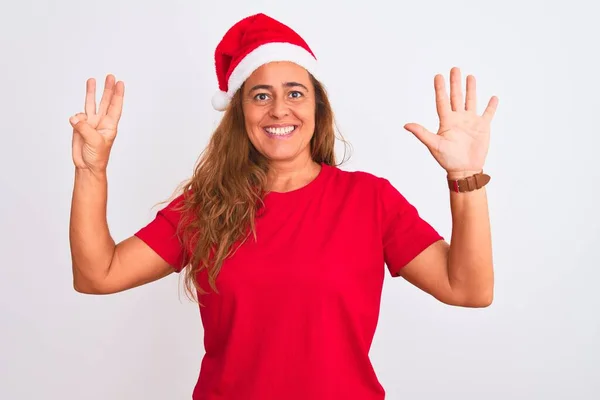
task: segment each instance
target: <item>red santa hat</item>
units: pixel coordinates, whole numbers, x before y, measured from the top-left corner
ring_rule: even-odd
[[[305,41],[294,30],[280,22],[264,14],[260,13],[245,18],[239,21],[228,30],[215,50],[215,65],[218,82],[219,90],[212,98],[212,104],[215,109],[221,111],[225,110],[231,99],[247,78],[258,68],[267,63],[277,61],[288,61],[293,62],[303,67],[314,76],[317,76],[317,59]]]

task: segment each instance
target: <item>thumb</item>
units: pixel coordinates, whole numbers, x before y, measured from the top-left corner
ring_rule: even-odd
[[[404,128],[415,135],[417,139],[423,143],[428,149],[432,151],[438,148],[438,144],[440,139],[439,136],[429,131],[421,125],[414,123],[409,123],[404,125]]]
[[[85,142],[90,143],[97,143],[98,139],[101,138],[97,131],[90,126],[87,122],[87,117],[84,113],[80,113],[70,117],[69,121],[75,131],[81,135]]]

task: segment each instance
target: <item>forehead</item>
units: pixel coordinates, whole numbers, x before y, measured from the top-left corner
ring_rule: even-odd
[[[308,71],[302,67],[292,62],[271,62],[263,65],[253,72],[247,80],[248,86],[255,84],[266,84],[275,85],[290,81],[294,81],[306,84],[310,82]]]

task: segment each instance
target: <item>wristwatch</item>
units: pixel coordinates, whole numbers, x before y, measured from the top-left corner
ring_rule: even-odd
[[[463,178],[459,179],[448,179],[449,190],[459,193],[469,192],[480,189],[484,186],[490,181],[491,177],[482,172],[477,174]]]

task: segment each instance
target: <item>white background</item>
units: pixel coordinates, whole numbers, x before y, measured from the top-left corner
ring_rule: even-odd
[[[598,245],[600,234],[599,169],[592,159],[598,150],[599,74],[597,10],[587,1],[375,1],[229,2],[172,1],[28,1],[3,2],[0,9],[0,253],[2,257],[0,285],[0,399],[189,399],[198,374],[203,338],[197,306],[186,299],[178,276],[112,296],[86,296],[73,291],[68,238],[69,212],[73,178],[69,116],[83,110],[86,78],[95,77],[101,91],[106,74],[112,73],[126,84],[125,109],[109,167],[109,225],[115,240],[123,240],[154,217],[156,203],[169,197],[178,183],[187,178],[221,115],[211,109],[210,99],[217,87],[213,66],[214,47],[231,24],[250,14],[262,11],[290,25],[306,39],[320,59],[341,132],[353,145],[351,161],[341,167],[388,177],[447,239],[450,235],[449,197],[444,173],[422,144],[401,126],[410,121],[437,129],[432,78],[456,65],[477,77],[481,111],[492,94],[500,98],[486,170],[493,177],[488,189],[493,231],[496,282],[495,301],[490,308],[477,310],[447,307],[400,279],[386,279],[379,326],[372,349],[372,361],[390,399],[600,399],[600,305]]]

